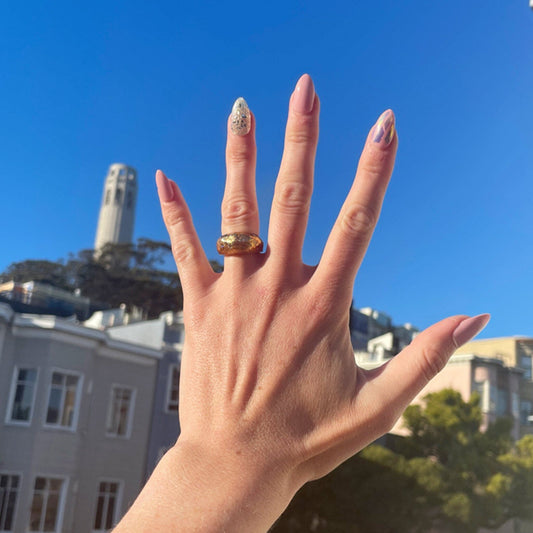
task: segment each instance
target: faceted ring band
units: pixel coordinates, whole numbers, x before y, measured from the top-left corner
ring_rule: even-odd
[[[263,249],[263,242],[257,234],[253,233],[230,233],[221,236],[217,241],[217,249],[218,253],[225,256],[248,255],[261,253]]]

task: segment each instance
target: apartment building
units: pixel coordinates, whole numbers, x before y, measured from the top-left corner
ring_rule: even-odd
[[[92,533],[108,531],[120,519],[137,495],[146,477],[146,466],[159,361],[163,358],[161,349],[137,344],[111,336],[108,332],[90,328],[56,316],[17,314],[8,305],[0,304],[0,414],[3,418],[0,422],[0,532],[39,532]]]
[[[464,345],[457,350],[457,354],[473,353],[482,357],[502,360],[506,366],[520,368],[523,372],[523,378],[520,384],[519,403],[521,431],[521,435],[529,434],[533,434],[533,338],[522,336],[510,336],[490,339],[481,339],[472,341]]]
[[[161,314],[157,319],[136,321],[131,322],[129,314],[114,315],[112,325],[108,325],[106,331],[112,338],[160,350],[161,356],[158,361],[150,430],[148,438],[148,448],[146,460],[146,479],[149,477],[161,457],[176,441],[180,432],[178,413],[179,399],[179,384],[181,360],[184,338],[184,329],[182,312],[175,313],[171,311]],[[108,312],[102,312],[104,323],[108,323],[106,316],[114,311]]]
[[[456,355],[452,356],[445,368],[427,384],[411,403],[422,403],[424,398],[427,394],[449,388],[459,391],[466,402],[475,391],[480,395],[482,414],[482,430],[499,417],[511,417],[513,421],[512,436],[515,440],[519,439],[524,433],[521,421],[520,402],[520,396],[521,386],[524,380],[524,371],[520,368],[506,366],[501,359],[483,357],[472,354]],[[387,358],[380,358],[370,352],[355,352],[356,361],[361,367],[369,369],[378,367],[387,362]],[[392,434],[406,435],[407,431],[400,417],[391,431]]]

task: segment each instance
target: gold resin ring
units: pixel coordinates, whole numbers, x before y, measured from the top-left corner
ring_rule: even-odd
[[[217,241],[217,249],[218,253],[225,256],[248,255],[261,253],[263,249],[263,242],[257,234],[253,233],[230,233],[221,236]]]

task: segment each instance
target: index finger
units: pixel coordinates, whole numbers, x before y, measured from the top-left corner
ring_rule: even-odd
[[[328,294],[336,301],[351,301],[354,278],[361,263],[378,220],[386,190],[392,173],[397,147],[397,137],[395,129],[395,118],[392,110],[387,110],[381,115],[369,134],[360,159],[355,179],[328,239],[322,257],[313,277],[312,283],[316,283],[323,289],[322,294]],[[331,287],[336,288],[332,294]]]

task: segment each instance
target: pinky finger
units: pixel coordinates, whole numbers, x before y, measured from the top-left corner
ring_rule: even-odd
[[[160,169],[156,171],[156,181],[164,222],[170,237],[173,256],[176,263],[183,289],[185,298],[188,293],[197,293],[212,283],[217,276],[213,271],[202,247],[192,221],[192,217],[185,201],[176,183],[168,179]]]

